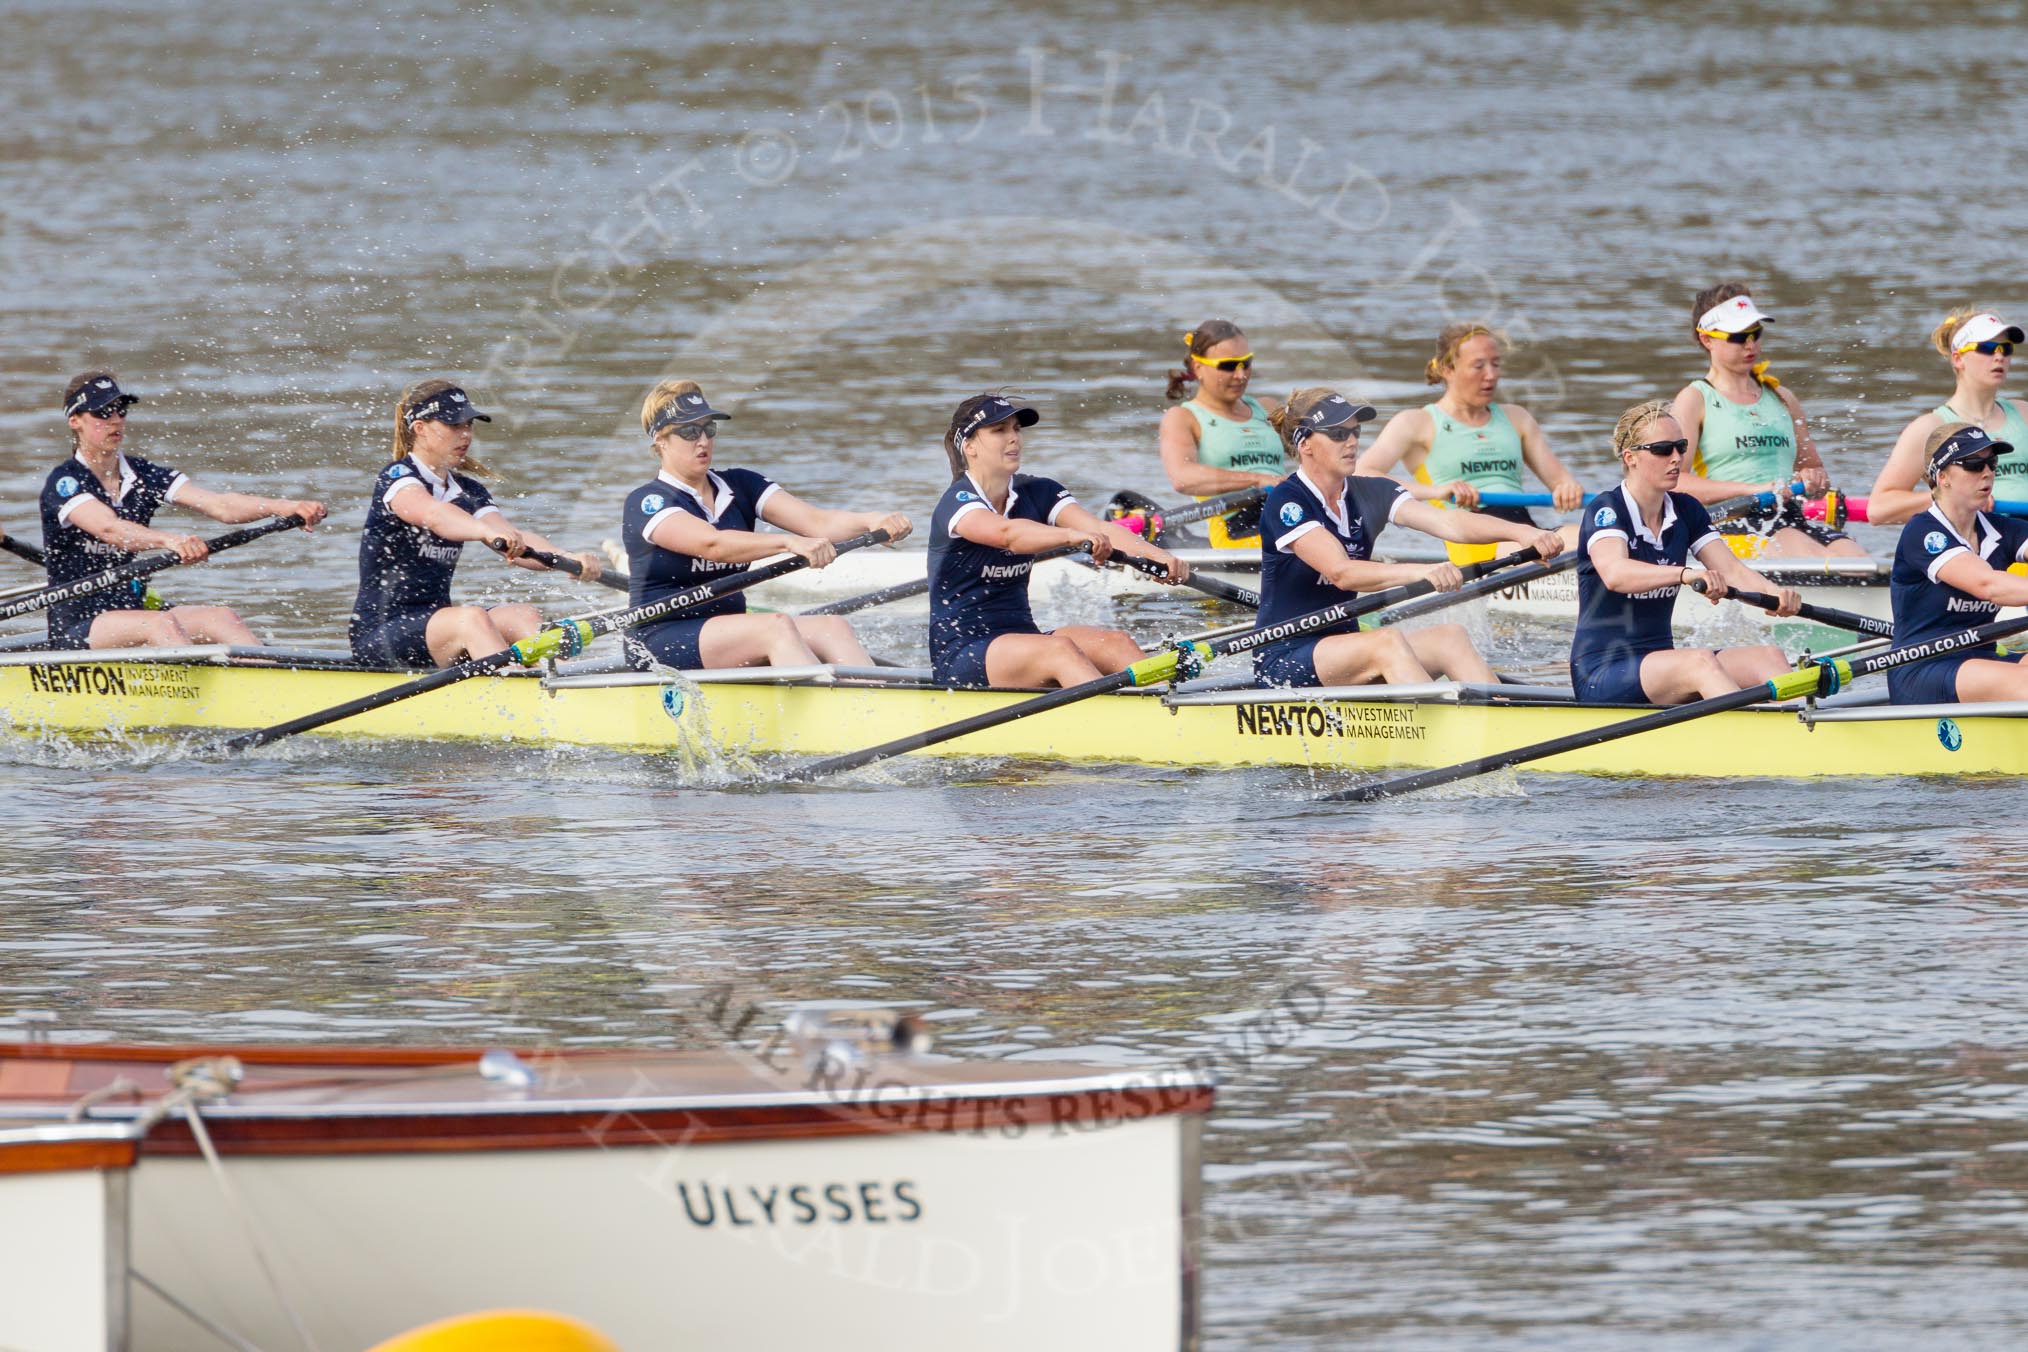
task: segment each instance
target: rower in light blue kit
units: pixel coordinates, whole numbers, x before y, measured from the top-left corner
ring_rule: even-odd
[[[835,542],[875,529],[887,530],[891,545],[913,529],[906,515],[825,509],[802,502],[760,473],[742,468],[713,469],[719,426],[732,415],[713,409],[695,381],[670,380],[659,383],[643,401],[639,416],[660,464],[658,475],[629,494],[624,511],[623,536],[629,559],[632,607],[654,603],[698,585],[747,570],[756,561],[789,553],[820,569],[836,559]],[[653,663],[683,669],[829,664],[872,666],[873,660],[843,617],[749,614],[745,595],[734,592],[628,632],[627,649],[637,665]],[[762,533],[763,521],[789,534]]]
[[[1167,551],[1118,526],[1100,521],[1055,480],[1022,474],[1022,429],[1039,423],[1039,414],[995,392],[967,398],[955,409],[943,442],[953,480],[934,509],[929,535],[930,620],[929,647],[937,681],[961,687],[1070,687],[1123,670],[1145,656],[1136,641],[1122,630],[1067,625],[1044,634],[1030,609],[1028,586],[1034,555],[1066,546],[1088,545],[1093,561],[1103,564],[1115,550],[1160,564],[1171,584],[1188,578],[1188,566]]]
[[[307,531],[327,515],[323,504],[203,489],[178,470],[123,453],[128,409],[140,399],[121,390],[111,371],[96,370],[77,375],[66,388],[63,407],[73,438],[73,455],[48,474],[41,500],[45,564],[50,585],[69,583],[106,571],[139,550],[173,550],[185,564],[205,559],[209,548],[200,537],[154,530],[150,523],[161,506],[175,504],[224,523],[249,523],[266,516],[301,516]],[[159,612],[140,608],[140,589],[123,584],[55,604],[48,611],[49,645],[61,649],[183,646],[194,643],[257,645],[261,642],[236,612],[225,606],[176,606]]]
[[[1182,400],[1190,383],[1199,385],[1196,395],[1164,413],[1159,429],[1159,450],[1172,488],[1200,499],[1277,484],[1287,473],[1282,443],[1269,422],[1271,407],[1247,393],[1253,375],[1254,353],[1243,332],[1232,321],[1210,318],[1185,334],[1186,356],[1183,367],[1168,374],[1167,399]],[[1250,547],[1257,542],[1261,511],[1257,504],[1211,520],[1209,530],[1213,547]]]
[[[1929,508],[1906,521],[1899,539],[1891,573],[1895,648],[1905,648],[1992,621],[2001,607],[2028,605],[2028,578],[2004,571],[2013,563],[2028,559],[2028,522],[1991,513],[1997,461],[2019,448],[1991,438],[1982,426],[1961,423],[1935,428],[1926,444],[1927,477],[1934,498]],[[2019,655],[2003,656],[1995,643],[1888,671],[1890,698],[1896,705],[2028,700],[2028,672]]]
[[[1947,315],[1931,334],[1932,347],[1948,361],[1957,379],[1950,399],[1906,424],[1872,487],[1867,504],[1868,520],[1877,525],[1899,524],[1928,509],[1933,499],[1926,485],[1927,462],[1926,447],[1933,433],[1942,427],[1968,423],[1984,429],[1996,442],[2016,448],[1996,464],[1995,497],[2005,500],[2028,499],[2028,403],[2000,396],[2017,346],[2023,342],[2023,330],[1989,311],[1959,308]]]
[[[1666,402],[1654,399],[1625,411],[1614,428],[1613,444],[1625,471],[1624,482],[1587,503],[1579,543],[1579,616],[1570,656],[1571,681],[1579,700],[1598,703],[1677,704],[1734,692],[1789,671],[1783,652],[1770,645],[1716,650],[1675,648],[1671,621],[1680,587],[1697,586],[1714,605],[1731,588],[1776,594],[1779,616],[1796,615],[1801,601],[1795,590],[1775,587],[1731,552],[1698,499],[1677,490],[1690,445]]]
[[[1792,482],[1800,478],[1809,497],[1821,497],[1831,485],[1797,396],[1767,371],[1770,363],[1760,358],[1765,325],[1771,322],[1741,283],[1723,283],[1701,291],[1692,303],[1693,337],[1710,358],[1706,374],[1683,389],[1673,401],[1673,417],[1692,446],[1692,458],[1681,479],[1682,491],[1706,504],[1748,493],[1773,492],[1774,504],[1735,517],[1720,529],[1736,552],[1747,557],[1866,557],[1863,549],[1840,530],[1807,519],[1790,494]]]
[[[1374,409],[1323,387],[1296,390],[1274,415],[1275,427],[1299,465],[1295,474],[1271,491],[1263,507],[1261,629],[1348,600],[1351,595],[1426,580],[1438,591],[1457,590],[1464,578],[1449,561],[1433,565],[1374,562],[1374,542],[1388,525],[1397,523],[1449,541],[1472,544],[1507,542],[1536,548],[1545,559],[1565,548],[1559,533],[1483,514],[1443,509],[1417,501],[1393,479],[1355,474],[1360,424],[1373,419]],[[1393,628],[1297,638],[1255,650],[1255,672],[1264,684],[1294,686],[1424,682],[1434,674],[1457,680],[1489,683],[1499,679],[1458,624],[1446,624],[1408,632]]]
[[[496,543],[512,564],[535,571],[547,571],[546,565],[525,556],[529,548],[557,552],[544,537],[513,527],[479,477],[489,470],[470,454],[475,422],[492,420],[474,407],[463,390],[446,379],[419,382],[404,394],[396,410],[391,459],[377,477],[362,531],[358,558],[359,586],[347,633],[354,658],[366,665],[421,669],[448,666],[463,658],[489,656],[538,631],[543,621],[533,605],[453,605],[450,598],[451,582],[465,542]],[[587,582],[598,578],[601,563],[594,554],[574,555]]]

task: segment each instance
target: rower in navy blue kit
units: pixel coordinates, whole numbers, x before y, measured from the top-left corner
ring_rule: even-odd
[[[1676,704],[1737,691],[1789,671],[1788,659],[1773,645],[1715,650],[1675,648],[1672,627],[1675,602],[1681,587],[1697,585],[1714,605],[1731,589],[1763,591],[1779,598],[1778,615],[1795,615],[1801,600],[1793,589],[1779,588],[1740,561],[1720,535],[1703,505],[1689,494],[1676,491],[1690,446],[1668,403],[1654,399],[1626,411],[1617,422],[1612,439],[1625,471],[1623,482],[1587,503],[1579,539],[1579,616],[1570,656],[1571,680],[1578,698],[1586,702]]]
[[[1463,577],[1454,564],[1404,564],[1373,561],[1374,542],[1388,525],[1397,523],[1451,542],[1483,544],[1508,541],[1536,547],[1546,559],[1565,548],[1558,533],[1480,513],[1443,509],[1416,500],[1392,478],[1356,475],[1360,425],[1376,416],[1373,408],[1324,387],[1297,389],[1270,419],[1300,468],[1270,492],[1262,508],[1262,601],[1258,622],[1263,628],[1349,600],[1350,594],[1428,580],[1439,592],[1457,590]],[[1255,650],[1255,676],[1268,685],[1297,686],[1425,682],[1434,674],[1461,681],[1492,682],[1498,679],[1459,624],[1444,624],[1407,632],[1393,628],[1302,637]]]
[[[1027,592],[1033,555],[1065,546],[1087,545],[1095,562],[1104,563],[1115,550],[1161,564],[1171,584],[1188,577],[1188,566],[1169,552],[1092,515],[1056,480],[1017,473],[1022,461],[1022,429],[1037,424],[1040,414],[993,392],[963,400],[953,415],[943,441],[953,480],[934,509],[929,535],[930,621],[929,644],[935,678],[943,684],[965,687],[1069,687],[1120,671],[1145,656],[1138,644],[1122,630],[1067,625],[1044,634],[1034,621]]]
[[[2000,607],[2028,605],[2028,578],[2005,571],[2011,564],[2028,558],[2028,522],[1991,513],[1998,456],[2020,451],[2008,442],[1995,440],[1977,423],[1944,424],[1930,433],[1925,447],[1933,504],[1904,524],[1890,575],[1895,647],[1904,648],[1994,620]],[[1897,704],[2028,700],[2028,667],[1991,644],[1888,671],[1890,699]]]
[[[450,585],[465,542],[495,543],[512,564],[535,571],[548,571],[544,564],[523,556],[529,548],[558,552],[545,538],[513,527],[478,476],[489,471],[470,454],[474,422],[492,420],[474,407],[463,390],[445,379],[418,383],[405,393],[397,408],[391,459],[377,477],[359,543],[359,587],[347,634],[356,660],[369,665],[424,669],[497,653],[542,628],[541,616],[533,605],[516,604],[488,607],[451,604]],[[596,554],[571,555],[583,568],[582,581],[596,580],[601,568]]]
[[[888,531],[890,545],[908,536],[913,526],[906,515],[820,508],[801,501],[759,472],[743,468],[713,469],[719,424],[732,416],[713,408],[695,381],[661,381],[644,400],[639,416],[660,463],[660,473],[628,495],[622,529],[632,577],[631,605],[640,606],[747,569],[754,562],[788,553],[820,569],[836,559],[835,542],[878,528]],[[828,664],[871,666],[874,661],[843,617],[748,613],[746,596],[734,592],[629,632],[627,647],[637,666],[652,662],[681,669]],[[760,532],[764,521],[787,534]]]
[[[201,488],[180,471],[123,453],[128,409],[140,399],[122,391],[111,371],[95,370],[76,376],[66,388],[63,407],[73,438],[73,455],[47,475],[41,499],[45,565],[52,586],[77,581],[126,562],[134,551],[172,549],[185,564],[202,561],[209,551],[201,537],[155,530],[151,524],[159,508],[173,503],[223,523],[244,524],[270,516],[301,515],[307,530],[325,518],[325,506],[315,501],[284,500]],[[236,611],[224,606],[179,606],[153,611],[140,607],[141,590],[123,584],[50,606],[47,617],[50,647],[65,649],[181,646],[196,643],[261,644]]]

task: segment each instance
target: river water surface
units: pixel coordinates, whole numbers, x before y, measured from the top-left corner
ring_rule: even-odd
[[[130,447],[218,485],[328,499],[333,529],[254,545],[172,585],[238,606],[279,639],[331,645],[350,604],[355,530],[402,385],[452,373],[499,417],[481,436],[516,518],[580,547],[612,534],[621,498],[649,469],[628,410],[660,375],[695,375],[735,416],[720,451],[822,502],[927,512],[941,485],[938,434],[958,397],[1006,384],[1040,405],[1031,462],[1096,501],[1122,485],[1157,493],[1153,429],[1184,328],[1214,314],[1246,325],[1263,393],[1328,380],[1391,409],[1423,400],[1422,350],[1448,317],[1489,318],[1515,338],[1508,386],[1595,490],[1616,413],[1701,373],[1686,310],[1697,287],[1738,275],[1778,319],[1768,355],[1805,401],[1836,477],[1862,493],[1901,423],[1951,391],[1924,333],[1962,300],[2028,313],[2008,207],[2028,152],[1994,93],[2024,32],[2019,7],[1429,4],[1407,19],[1352,5],[789,7],[536,4],[516,11],[392,0],[372,7],[8,5],[0,69],[0,525],[33,536],[32,501],[66,441],[54,408],[69,373],[104,362],[141,395]],[[1207,1137],[1207,1344],[1216,1347],[2016,1347],[2028,1340],[2028,1040],[2018,787],[2010,783],[1514,780],[1373,808],[1314,803],[1331,775],[920,765],[826,789],[757,792],[741,769],[599,754],[302,742],[228,766],[144,747],[82,749],[17,738],[0,745],[0,832],[12,876],[0,914],[0,1030],[133,1039],[697,1042],[703,1003],[864,999],[922,1010],[957,1052],[1207,1063],[1225,1082]],[[465,593],[563,602],[568,592],[468,557]],[[1503,625],[1488,637],[1510,665],[1555,664],[1565,636]],[[1194,604],[1156,599],[1119,616],[1150,637],[1199,623]],[[876,649],[919,656],[920,620],[874,615]]]

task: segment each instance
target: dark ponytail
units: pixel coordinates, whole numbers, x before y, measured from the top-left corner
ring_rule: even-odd
[[[1243,338],[1243,331],[1231,321],[1211,318],[1184,335],[1188,357],[1201,357],[1213,347],[1230,339]],[[1194,362],[1186,358],[1183,369],[1169,371],[1166,398],[1171,401],[1180,401],[1186,397],[1188,385],[1198,380]]]

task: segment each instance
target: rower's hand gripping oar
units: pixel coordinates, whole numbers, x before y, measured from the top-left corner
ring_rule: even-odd
[[[808,566],[807,559],[793,557],[724,577],[642,606],[559,621],[493,655],[472,659],[328,709],[233,737],[220,745],[226,752],[250,749],[513,665],[532,666],[548,658],[574,656],[601,635],[651,622]],[[887,531],[877,529],[836,544],[837,555],[888,540]]]
[[[1229,637],[1179,643],[1117,672],[1077,686],[1058,689],[994,710],[856,752],[829,758],[785,775],[789,781],[814,780],[1001,725],[1116,690],[1194,677],[1208,661],[1222,654],[1247,651],[1333,628],[1368,613],[1436,590],[1426,579],[1347,601],[1282,622]],[[1532,547],[1460,569],[1467,581],[1506,567],[1530,562],[1537,557]]]
[[[1818,659],[1807,666],[1741,690],[1443,768],[1422,771],[1379,783],[1321,795],[1319,801],[1369,802],[1444,784],[1768,701],[1776,702],[1831,695],[1860,677],[1983,646],[2028,629],[2028,615],[1946,635],[1924,643],[1874,654],[1835,659]]]
[[[1877,637],[1892,637],[1893,621],[1803,602],[1796,617],[1828,626]],[[1779,598],[1763,593],[1728,588],[1726,596],[1774,614],[1779,608]]]
[[[583,565],[575,558],[527,546],[520,556],[538,562],[546,568],[622,592],[630,592],[632,581],[626,572],[616,569],[603,569],[596,578],[585,579]],[[499,553],[506,554],[505,539],[494,539],[486,543]]]
[[[1210,597],[1257,610],[1261,601],[1260,595],[1257,591],[1230,583],[1215,577],[1201,576],[1194,571],[1186,578],[1175,585],[1194,590]],[[1167,570],[1160,563],[1116,550],[1110,561],[1133,569],[1158,580],[1167,581]]]
[[[34,612],[56,604],[127,583],[181,564],[183,560],[176,554],[151,552],[148,556],[72,582],[47,587],[0,606],[0,621]],[[208,557],[267,535],[305,526],[303,517],[291,515],[224,534],[206,542]]]

